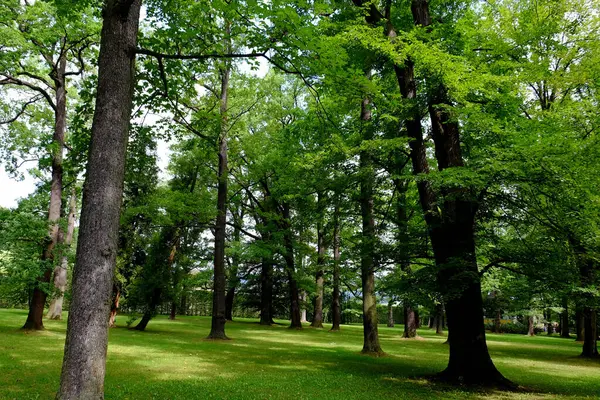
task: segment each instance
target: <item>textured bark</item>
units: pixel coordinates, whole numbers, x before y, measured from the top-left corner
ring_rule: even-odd
[[[579,342],[583,342],[584,340],[584,331],[585,327],[584,322],[584,315],[582,307],[577,307],[576,312],[575,318],[576,320],[576,341]]]
[[[339,331],[341,323],[341,313],[340,290],[340,231],[339,210],[339,206],[336,204],[334,211],[334,221],[333,244],[333,282],[332,305],[332,326],[331,331]]]
[[[60,232],[59,223],[62,205],[63,155],[65,140],[66,114],[66,93],[65,82],[66,54],[63,53],[57,63],[57,71],[51,74],[55,87],[55,122],[52,143],[54,147],[52,158],[51,188],[48,215],[49,230],[47,243],[41,256],[43,271],[34,288],[29,307],[28,316],[23,328],[27,330],[43,330],[43,316],[47,295],[46,285],[50,282],[52,275],[52,268],[55,258],[56,247],[59,242]],[[63,278],[59,277],[59,284]],[[62,268],[58,264],[57,269]],[[62,313],[62,303],[60,309]]]
[[[373,187],[375,175],[372,157],[368,151],[361,151],[359,163],[361,173],[360,186],[360,203],[362,222],[361,265],[361,274],[363,301],[363,353],[377,355],[384,353],[380,346],[378,334],[378,319],[376,306],[374,249],[375,241],[375,225],[373,209],[374,193]],[[371,140],[373,136],[370,124],[371,118],[370,99],[365,97],[361,104],[361,113],[360,118],[363,124],[363,141]],[[365,73],[370,79],[370,72]]]
[[[272,302],[273,280],[272,282],[273,264],[271,259],[265,256],[262,261],[261,272],[261,301],[260,324],[263,325],[270,325],[273,323]]]
[[[62,317],[62,310],[64,298],[64,293],[67,286],[68,257],[66,253],[70,247],[72,242],[74,231],[76,216],[76,192],[73,187],[70,197],[69,206],[69,212],[67,226],[67,232],[62,241],[63,249],[62,247],[61,264],[54,269],[54,285],[58,292],[57,296],[52,300],[49,306],[49,310],[47,314],[47,318],[56,320],[60,320]]]
[[[417,337],[417,320],[415,312],[413,308],[408,304],[403,305],[404,317],[404,325],[403,338],[413,338]]]
[[[317,271],[315,277],[315,286],[314,313],[311,327],[318,328],[323,328],[323,309],[324,287],[324,275],[325,253],[325,243],[323,223],[322,221],[324,217],[324,203],[323,194],[318,194],[318,206],[319,212],[317,226]]]
[[[227,291],[225,300],[226,304],[226,310],[225,314],[227,322],[228,321],[232,321],[233,319],[233,307],[235,294],[236,286],[231,286],[233,287],[229,287]]]
[[[562,302],[563,310],[560,317],[561,321],[560,326],[560,336],[564,338],[570,338],[569,327],[569,318],[568,301],[567,297],[564,297]]]
[[[284,204],[282,208],[285,228],[284,233],[284,257],[289,285],[290,307],[290,317],[291,321],[290,328],[298,329],[302,329],[302,326],[300,312],[299,291],[295,275],[294,251],[292,229],[290,221],[290,210],[288,205]]]
[[[107,0],[104,8],[100,50],[98,61],[98,80],[96,100],[86,178],[84,189],[76,259],[73,278],[72,293],[61,378],[57,399],[103,399],[105,366],[108,338],[108,321],[117,249],[120,209],[122,198],[126,151],[134,85],[134,57],[131,50],[136,46],[141,0],[131,0],[126,2]]]
[[[597,311],[590,307],[584,307],[583,311],[584,319],[584,339],[582,351],[581,356],[587,358],[595,358],[599,355],[597,347],[597,339],[598,335],[597,328]]]
[[[227,143],[228,121],[227,111],[228,103],[228,96],[230,69],[229,61],[226,61],[224,66],[220,70],[221,77],[220,110],[219,153],[217,203],[217,214],[215,228],[214,261],[213,301],[211,330],[207,339],[228,339],[225,333],[226,315],[226,281],[225,258],[226,222],[227,212],[227,196],[228,190],[227,186],[228,174],[228,154]],[[230,23],[226,21],[226,32],[228,37],[230,32]],[[229,37],[225,42],[226,49],[230,49]]]
[[[393,306],[393,302],[391,299],[388,304],[388,316],[387,327],[394,327],[394,321]]]

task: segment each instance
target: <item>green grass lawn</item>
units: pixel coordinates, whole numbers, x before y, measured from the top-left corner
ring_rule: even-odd
[[[209,331],[210,319],[206,317],[180,317],[174,322],[160,316],[149,324],[147,333],[125,329],[126,316],[118,319],[119,327],[110,330],[105,391],[106,399],[428,399],[563,399],[600,398],[600,363],[579,359],[580,345],[571,340],[542,336],[533,338],[517,335],[488,335],[488,344],[497,367],[510,379],[527,388],[528,392],[514,393],[469,391],[431,383],[419,377],[441,371],[446,364],[448,348],[443,339],[426,329],[418,331],[422,338],[418,340],[401,339],[401,325],[394,328],[380,327],[381,344],[388,356],[376,358],[361,355],[362,341],[362,326],[343,326],[340,334],[308,328],[301,331],[290,330],[283,326],[262,327],[252,320],[239,320],[227,324],[227,334],[234,340],[218,342],[204,340]],[[66,321],[45,321],[46,331],[25,333],[18,329],[27,316],[24,310],[0,310],[0,399],[51,399],[57,391],[63,350]]]

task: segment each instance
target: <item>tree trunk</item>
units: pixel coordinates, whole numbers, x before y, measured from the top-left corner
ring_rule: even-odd
[[[118,311],[121,293],[120,289],[119,288],[116,284],[113,284],[113,290],[112,297],[110,314],[109,321],[109,327],[112,328],[116,327],[116,318]]]
[[[413,338],[417,337],[417,321],[415,312],[411,306],[405,303],[403,307],[404,313],[404,325],[403,338]]]
[[[285,228],[284,231],[284,239],[285,251],[284,256],[289,285],[290,307],[290,315],[291,323],[290,328],[298,329],[302,329],[302,326],[300,312],[299,292],[297,282],[295,276],[294,251],[289,205],[285,204],[283,206],[283,215]]]
[[[169,319],[171,320],[175,320],[176,319],[177,307],[177,303],[174,299],[171,303]]]
[[[443,318],[444,314],[443,305],[441,304],[436,304],[435,312],[436,312],[435,324],[436,334],[441,335],[443,334]]]
[[[37,283],[34,287],[27,319],[22,329],[31,330],[43,330],[43,315],[48,290],[45,286],[50,282],[52,275],[52,268],[55,258],[56,247],[61,237],[59,224],[62,205],[63,151],[65,143],[66,111],[66,89],[65,85],[66,55],[64,51],[57,63],[57,73],[51,75],[55,86],[55,122],[52,143],[53,147],[52,162],[51,188],[48,215],[49,230],[47,243],[41,256],[41,263],[43,270],[42,276],[38,278]],[[63,279],[66,287],[66,274],[62,277],[62,259],[60,264],[55,267],[59,272],[58,283],[62,284]],[[56,318],[55,310],[50,310],[53,319],[60,319],[60,315]],[[62,314],[62,301],[59,308]]]
[[[306,291],[302,291],[302,293],[300,296],[301,305],[301,309],[300,314],[301,312],[301,323],[307,323],[307,308],[306,310],[307,295]]]
[[[233,308],[235,293],[236,288],[237,287],[233,286],[227,290],[226,297],[226,320],[228,321],[232,321],[233,315]]]
[[[341,323],[341,314],[340,291],[340,233],[339,210],[339,206],[336,204],[334,211],[334,222],[333,245],[333,283],[332,306],[332,326],[331,331],[339,331]]]
[[[187,297],[185,293],[184,292],[181,296],[180,309],[180,314],[185,316],[188,315],[188,310]]]
[[[55,320],[60,320],[62,317],[62,309],[64,298],[64,294],[67,284],[68,255],[66,253],[72,242],[74,231],[76,215],[76,193],[75,188],[72,188],[69,204],[69,211],[67,227],[67,233],[64,239],[60,266],[57,266],[54,271],[54,286],[58,289],[59,293],[58,296],[51,301],[47,315],[47,318]]]
[[[553,324],[551,320],[552,314],[551,315],[551,310],[547,310],[547,314],[546,312],[547,318],[547,335],[551,336],[554,332],[554,328]]]
[[[584,320],[584,315],[582,307],[578,306],[576,309],[576,317],[575,315],[576,323],[576,341],[579,342],[583,342],[584,340],[584,331],[585,327]]]
[[[263,257],[261,271],[261,301],[260,324],[263,325],[270,325],[273,323],[272,304],[272,299],[273,283],[272,279],[273,269],[273,264],[270,258]]]
[[[323,328],[323,308],[324,286],[324,273],[325,255],[324,230],[323,232],[324,204],[323,195],[319,193],[317,202],[319,211],[317,226],[317,251],[318,255],[317,260],[317,271],[315,277],[315,283],[316,289],[314,303],[314,312],[311,327],[318,328]]]
[[[134,85],[134,56],[131,50],[136,47],[141,0],[131,0],[127,2],[107,0],[103,13],[103,24],[98,62],[98,80],[96,100],[86,178],[84,189],[76,259],[73,278],[72,293],[61,378],[57,399],[103,399],[110,304],[117,249],[120,209],[122,198],[126,151]]]
[[[376,297],[375,292],[375,265],[374,261],[375,227],[373,208],[373,189],[375,174],[372,157],[368,151],[361,151],[359,164],[361,173],[360,188],[360,204],[362,219],[361,268],[362,291],[363,297],[363,333],[364,339],[362,352],[368,354],[379,355],[383,353],[379,343],[378,330],[378,322]],[[365,97],[361,104],[361,114],[363,141],[372,140],[373,136],[371,122],[370,100]],[[370,79],[370,71],[365,74]]]
[[[534,318],[533,316],[529,316],[528,319],[528,336],[535,336]]]
[[[598,335],[597,330],[597,311],[589,306],[585,306],[583,310],[584,320],[584,341],[581,356],[587,358],[594,358],[598,357],[597,340]]]
[[[498,309],[497,308],[496,313],[494,320],[494,333],[501,333],[501,323],[502,311]]]
[[[387,327],[394,327],[394,323],[393,306],[393,302],[391,299],[388,304],[388,316]]]
[[[230,68],[229,61],[225,61],[225,65],[220,69],[221,77],[220,110],[219,150],[217,214],[215,228],[213,301],[211,330],[207,339],[228,339],[225,333],[226,313],[226,282],[225,259],[226,222],[227,210],[227,201],[228,160],[227,137],[228,128],[227,113]],[[229,36],[231,30],[230,21],[225,21],[227,38],[225,42],[226,53],[231,48]]]
[[[560,336],[564,338],[570,338],[569,327],[569,318],[568,305],[568,301],[567,297],[563,297],[563,310],[561,314],[560,321],[561,319],[560,330]]]

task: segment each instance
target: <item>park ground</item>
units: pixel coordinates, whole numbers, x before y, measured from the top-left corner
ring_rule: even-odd
[[[342,326],[342,332],[336,333],[309,328],[299,331],[288,329],[285,324],[263,327],[253,320],[241,319],[226,324],[231,341],[205,341],[210,325],[210,317],[179,317],[173,322],[161,316],[150,322],[146,333],[126,329],[126,315],[117,319],[118,327],[110,330],[105,391],[105,399],[446,399],[600,399],[600,362],[578,358],[582,346],[573,340],[556,337],[488,334],[488,345],[495,363],[504,375],[524,388],[519,392],[482,391],[435,384],[424,378],[442,370],[446,364],[448,349],[444,338],[427,329],[419,330],[420,340],[401,339],[402,326],[379,328],[381,344],[387,356],[377,358],[361,355],[362,326]],[[46,330],[42,332],[25,332],[18,329],[27,316],[24,310],[0,310],[0,399],[52,399],[58,387],[66,326],[66,321],[45,321]]]

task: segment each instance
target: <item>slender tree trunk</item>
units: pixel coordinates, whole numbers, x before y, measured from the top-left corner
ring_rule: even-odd
[[[551,320],[552,314],[551,315],[551,310],[548,309],[546,314],[547,316],[547,335],[551,336],[554,332],[554,326]]]
[[[69,204],[69,212],[67,226],[67,233],[64,238],[61,259],[61,264],[54,269],[54,285],[59,291],[58,296],[51,301],[47,315],[47,318],[57,320],[62,319],[62,309],[64,298],[64,294],[67,284],[68,256],[66,253],[72,242],[74,231],[76,215],[76,193],[75,188],[72,188]]]
[[[494,320],[494,332],[497,333],[501,333],[501,323],[502,311],[498,309],[497,308],[496,313]]]
[[[219,154],[218,181],[217,215],[215,227],[213,301],[211,330],[208,339],[228,339],[225,333],[226,313],[226,281],[225,258],[225,245],[226,233],[228,164],[227,134],[228,130],[227,112],[230,69],[229,61],[225,61],[225,66],[220,69],[221,79],[220,108]],[[231,30],[230,22],[226,21],[226,34],[229,35]],[[229,36],[225,41],[225,46],[227,50],[231,48]]]
[[[360,188],[360,204],[362,219],[361,268],[362,291],[363,297],[363,329],[364,339],[362,352],[368,354],[379,355],[383,353],[379,343],[377,305],[375,291],[375,265],[374,261],[375,227],[373,208],[373,189],[375,174],[372,157],[368,151],[361,151],[359,164],[361,173]],[[361,105],[361,113],[360,118],[363,124],[363,140],[367,141],[372,139],[370,100],[366,96]],[[365,74],[370,79],[370,71]]]
[[[188,315],[188,310],[187,297],[185,293],[184,292],[181,296],[180,309],[180,314],[185,316]]]
[[[436,304],[435,310],[436,314],[435,323],[436,334],[441,335],[443,334],[443,317],[444,313],[443,306],[442,304]]]
[[[174,299],[171,303],[169,319],[171,320],[175,320],[176,319],[177,309],[177,303]]]
[[[73,278],[72,292],[60,386],[56,399],[101,399],[104,395],[105,366],[108,338],[108,321],[117,249],[120,209],[122,198],[126,151],[134,85],[134,56],[131,51],[136,47],[141,0],[131,0],[127,2],[107,0],[103,13],[103,24],[98,62],[98,81],[96,101],[86,179],[84,189],[76,259]]]
[[[43,273],[34,287],[27,318],[23,328],[27,330],[43,330],[43,316],[47,295],[47,288],[43,287],[50,282],[52,275],[52,266],[55,259],[56,247],[61,237],[59,224],[62,205],[63,153],[65,141],[66,113],[66,92],[65,83],[66,55],[64,52],[58,61],[56,73],[52,75],[55,87],[55,124],[52,142],[53,146],[50,202],[48,212],[49,233],[47,242],[41,257]],[[59,277],[60,284],[63,277]],[[60,269],[61,264],[55,268]]]
[[[300,295],[301,309],[300,314],[301,312],[301,323],[307,323],[307,308],[306,310],[307,295],[306,291],[302,291],[302,294]]]
[[[561,320],[560,327],[560,336],[564,338],[570,338],[569,327],[569,321],[568,300],[565,296],[562,300],[563,311],[562,311],[560,319]]]
[[[132,329],[139,331],[145,331],[149,322],[157,313],[157,308],[161,305],[162,297],[162,287],[157,287],[153,290],[150,301],[139,323]]]
[[[388,303],[388,318],[387,327],[394,327],[394,323],[393,304],[393,300],[390,300]]]
[[[109,321],[109,327],[112,328],[116,327],[116,318],[118,311],[121,293],[120,289],[119,289],[118,285],[114,284],[113,285],[113,290],[112,297],[110,314]]]
[[[285,251],[284,256],[289,285],[290,305],[290,315],[291,323],[290,328],[298,329],[302,329],[302,326],[300,312],[299,292],[295,274],[294,250],[289,206],[285,204],[283,206],[283,217],[285,221],[284,238]]]
[[[325,249],[323,225],[322,219],[324,218],[324,205],[323,194],[318,194],[318,203],[319,213],[317,225],[317,251],[318,255],[317,260],[317,271],[315,277],[316,295],[314,301],[314,313],[311,327],[318,328],[323,328],[323,308],[324,286],[324,275],[325,253]]]
[[[270,258],[263,257],[261,272],[261,301],[260,324],[263,325],[271,325],[273,322],[272,307],[272,299],[273,283],[272,279],[273,269],[273,264]]]
[[[340,291],[340,231],[339,210],[339,206],[336,204],[334,211],[334,222],[333,245],[333,282],[332,305],[332,326],[331,331],[339,331],[341,323],[341,314]]]

